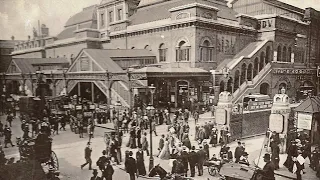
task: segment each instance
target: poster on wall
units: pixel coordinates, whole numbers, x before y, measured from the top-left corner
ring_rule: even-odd
[[[281,133],[283,132],[284,122],[284,116],[280,114],[271,114],[269,120],[269,129],[272,131],[276,131],[277,133]]]
[[[297,128],[300,129],[311,130],[312,124],[312,114],[304,113],[300,113],[299,111],[298,116]]]
[[[216,119],[216,123],[219,125],[225,125],[226,123],[227,117],[227,113],[225,109],[216,109],[216,117],[215,115]]]

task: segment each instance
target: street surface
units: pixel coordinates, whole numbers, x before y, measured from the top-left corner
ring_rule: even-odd
[[[92,171],[88,171],[88,165],[81,170],[80,165],[85,162],[84,155],[84,149],[89,138],[85,133],[85,138],[79,138],[79,135],[71,132],[67,124],[67,131],[60,131],[58,135],[53,136],[53,150],[58,156],[60,167],[60,180],[88,180],[92,175]],[[103,137],[105,129],[96,127],[94,138],[90,141],[92,142],[91,146],[93,150],[92,154],[93,168],[98,169],[96,162],[101,155],[106,146]],[[260,151],[264,143],[265,136],[259,136],[243,140],[246,145],[246,150],[249,154],[250,164],[253,164],[255,160],[259,157]],[[161,125],[156,128],[158,136],[153,135],[153,147],[154,163],[155,165],[160,164],[167,172],[171,171],[171,168],[169,164],[169,160],[161,160],[156,157],[158,154],[158,148],[159,140],[162,134],[167,134],[167,125]],[[114,166],[115,173],[114,171],[113,179],[129,179],[129,175],[124,170],[124,161],[118,166]],[[23,135],[20,128],[20,121],[17,117],[13,122],[12,132],[13,132],[12,140],[15,145],[15,138]],[[18,147],[14,147],[4,148],[6,158],[14,157],[19,160]],[[191,144],[199,148],[195,140],[194,142],[195,124],[192,118],[189,123],[190,127],[190,136]],[[208,175],[207,168],[205,168],[203,177],[196,176],[195,179],[200,180],[214,180],[219,178]],[[124,152],[129,149],[124,145],[128,142],[129,134],[125,134],[123,140],[122,149],[122,159],[124,159]],[[210,114],[207,113],[200,116],[199,124],[201,124],[210,119]],[[210,148],[210,158],[213,153],[219,154],[220,146]],[[146,170],[148,170],[149,162],[149,157],[145,155],[145,162]],[[237,143],[232,142],[230,146],[233,153]],[[1,116],[0,120],[5,124],[5,116]],[[107,126],[111,128],[114,126],[110,123]],[[149,133],[147,134],[148,142],[150,142]],[[145,177],[140,177],[137,179],[148,179]],[[137,149],[133,150],[134,156]],[[3,138],[1,138],[1,142],[3,145]],[[188,171],[189,175],[190,177],[190,171]]]

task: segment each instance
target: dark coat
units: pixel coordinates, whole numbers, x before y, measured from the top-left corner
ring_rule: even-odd
[[[210,156],[209,153],[209,145],[207,144],[204,145],[204,149],[206,156],[206,157],[208,160]]]
[[[136,162],[137,168],[139,175],[146,175],[146,171],[144,163],[144,155],[143,151],[139,152],[141,151],[137,151],[136,156]]]
[[[103,172],[103,176],[104,176],[106,180],[112,180],[112,177],[114,173],[114,169],[113,169],[112,165],[108,164]]]
[[[191,151],[189,154],[189,158],[188,159],[190,166],[195,166],[198,160],[197,157],[197,153],[195,151]]]
[[[234,156],[236,159],[241,157],[244,151],[243,147],[239,146],[237,146],[235,150],[235,156]]]
[[[134,158],[130,157],[129,156],[125,163],[126,172],[130,174],[131,173],[135,173],[137,172],[137,168],[136,161]]]
[[[101,156],[96,163],[96,164],[99,168],[100,170],[104,170],[105,169],[105,165],[108,160],[109,159],[105,156]]]
[[[204,150],[203,149],[199,150],[196,154],[197,154],[197,162],[200,163],[204,163],[204,162],[206,158],[206,154]]]
[[[263,180],[275,180],[274,173],[274,164],[270,161],[266,163],[262,170],[258,171],[260,173],[263,175]]]
[[[184,173],[184,166],[181,160],[174,160],[173,163],[172,169],[171,173],[173,174],[175,173],[180,174]]]
[[[184,165],[184,169],[187,170],[188,168],[188,159],[189,155],[188,152],[184,151],[181,152],[181,157],[183,165]]]
[[[164,139],[162,137],[159,141],[159,149],[162,150],[164,146]]]
[[[185,138],[182,143],[182,144],[188,148],[189,149],[191,149],[191,143],[189,139],[190,138]]]

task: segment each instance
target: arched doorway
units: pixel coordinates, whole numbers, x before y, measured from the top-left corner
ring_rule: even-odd
[[[252,78],[253,65],[251,64],[248,65],[247,74],[247,79],[248,81],[252,81],[253,77]]]
[[[232,86],[233,82],[233,79],[234,78],[230,77],[227,83],[227,91],[231,93],[233,92]]]
[[[269,94],[270,90],[270,85],[267,83],[262,83],[260,86],[260,94],[267,95]]]
[[[188,81],[180,80],[182,81],[177,81],[176,86],[177,87],[176,90],[177,97],[176,95],[177,101],[177,107],[182,108],[184,108],[186,105],[189,99],[188,94],[189,96],[189,83]]]
[[[244,83],[246,80],[247,67],[246,64],[242,64],[241,69],[241,76],[240,85]]]
[[[285,83],[281,83],[279,86],[278,93],[281,94],[281,91],[283,88],[286,92],[287,90],[287,84]]]

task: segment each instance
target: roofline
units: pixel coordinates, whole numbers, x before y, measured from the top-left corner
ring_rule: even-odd
[[[272,0],[275,1],[281,4],[281,5],[278,5],[269,0],[262,0],[262,1],[273,5],[278,7],[280,7],[289,11],[298,13],[303,15],[305,11],[305,10],[298,7],[294,6],[290,4],[285,3],[278,0]],[[298,12],[299,11],[293,10],[293,9],[298,9],[301,10],[301,12]],[[289,6],[290,8],[287,8],[287,7],[283,7],[282,5],[286,5],[286,6]],[[290,8],[292,8],[291,10]]]

